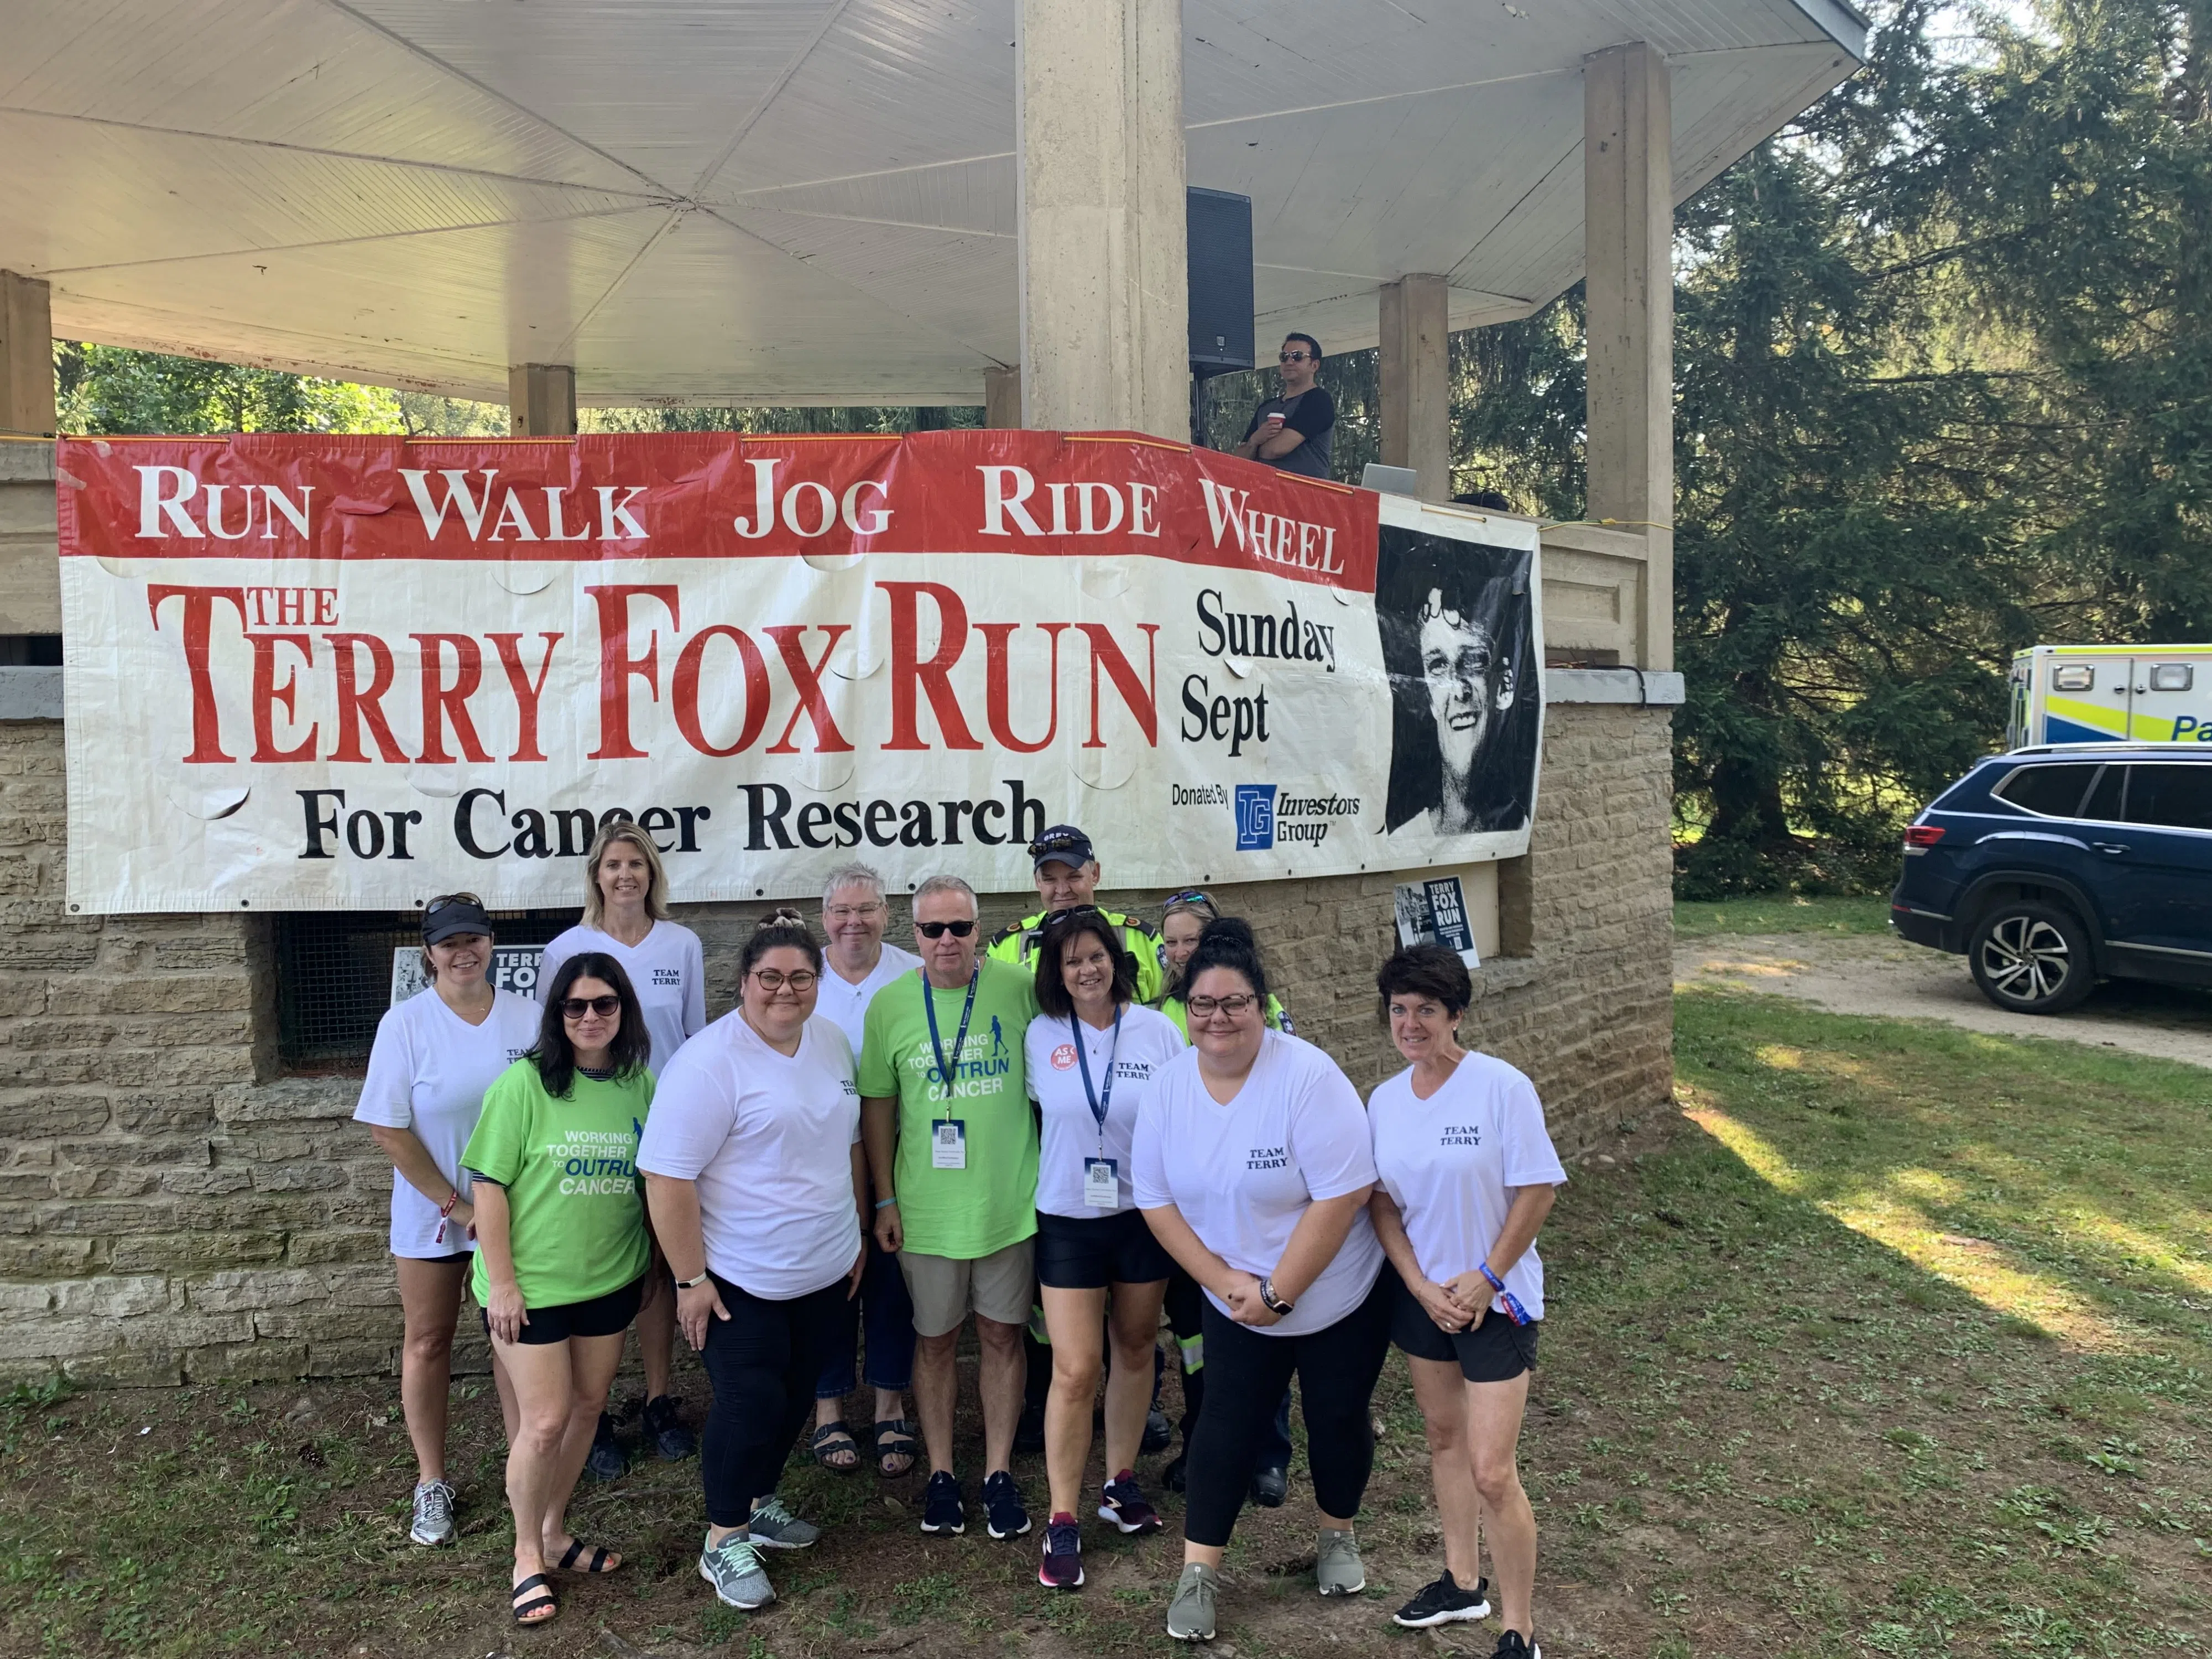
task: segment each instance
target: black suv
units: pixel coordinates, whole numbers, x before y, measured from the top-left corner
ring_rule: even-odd
[[[2078,1004],[2103,976],[2212,985],[2212,744],[2115,743],[2028,747],[1982,762],[1923,810],[1906,830],[1903,872],[1892,896],[1891,924],[1904,939],[1966,957],[1976,984],[1996,1006],[2025,1013],[2054,1013]]]

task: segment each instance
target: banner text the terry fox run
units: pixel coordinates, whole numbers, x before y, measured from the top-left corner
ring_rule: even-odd
[[[1081,823],[1119,886],[1219,882],[1466,863],[1525,848],[1540,721],[1533,526],[1425,510],[1216,454],[1133,436],[994,431],[819,439],[690,434],[459,442],[301,436],[64,441],[59,449],[73,904],[87,911],[404,908],[456,888],[502,908],[575,902],[584,849],[608,822],[634,818],[661,847],[679,900],[807,895],[837,863],[865,858],[899,887],[948,870],[988,890],[1029,884],[1024,843],[1049,823]]]

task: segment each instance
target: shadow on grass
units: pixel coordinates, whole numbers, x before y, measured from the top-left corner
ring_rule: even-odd
[[[2058,1042],[2001,1038],[1942,1026],[1829,1015],[1776,1000],[1691,990],[1677,999],[1677,1066],[1684,1109],[1764,1178],[1999,1311],[2088,1348],[2150,1352],[2179,1346],[2203,1358],[2212,1287],[2212,1071]]]

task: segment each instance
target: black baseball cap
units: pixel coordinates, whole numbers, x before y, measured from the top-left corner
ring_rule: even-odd
[[[489,915],[481,905],[470,900],[456,898],[434,903],[425,910],[422,922],[422,936],[425,945],[435,944],[458,935],[471,933],[490,938],[494,932]]]
[[[1042,867],[1048,862],[1063,862],[1076,869],[1095,860],[1096,854],[1090,838],[1079,829],[1068,824],[1047,828],[1027,848],[1033,860],[1033,871]]]

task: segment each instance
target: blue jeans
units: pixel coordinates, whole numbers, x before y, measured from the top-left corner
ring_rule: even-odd
[[[871,1237],[856,1308],[848,1301],[823,1351],[821,1373],[815,1389],[816,1399],[842,1399],[855,1390],[857,1349],[863,1325],[866,1337],[866,1382],[872,1388],[902,1393],[910,1388],[915,1340],[911,1300],[896,1256],[880,1250]]]

